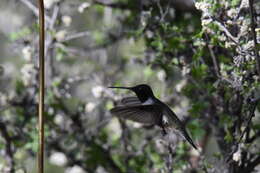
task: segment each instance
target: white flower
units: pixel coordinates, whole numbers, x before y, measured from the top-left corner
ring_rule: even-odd
[[[230,48],[235,45],[233,42],[230,42],[226,41],[225,44],[225,48]]]
[[[244,62],[244,57],[240,55],[236,56],[234,56],[233,59],[234,64],[238,67]]]
[[[227,16],[232,18],[236,17],[238,10],[234,8],[231,8],[231,9],[227,11]]]
[[[234,25],[234,22],[231,20],[227,20],[226,23],[228,25]]]
[[[85,111],[89,113],[93,111],[96,106],[96,104],[92,102],[90,102],[86,104],[85,107]]]
[[[155,35],[154,34],[151,30],[147,30],[145,33],[145,35],[148,37],[146,38],[151,38]]]
[[[0,106],[6,105],[7,103],[7,96],[0,92]]]
[[[78,12],[80,13],[83,13],[86,8],[90,7],[90,3],[86,2],[82,3],[78,8]]]
[[[239,148],[233,155],[232,159],[237,162],[239,162],[241,159],[241,151]]]
[[[54,113],[54,109],[51,107],[49,107],[48,110],[48,114],[53,115]]]
[[[112,133],[112,136],[110,137],[118,139],[121,135],[122,134],[122,130],[118,119],[116,118],[112,118],[106,126],[106,128],[111,135]]]
[[[160,70],[157,74],[157,78],[161,81],[164,81],[166,76],[166,74],[164,70]]]
[[[202,47],[206,46],[205,40],[204,42],[203,39],[196,39],[193,43],[194,46]]]
[[[241,89],[242,83],[243,76],[242,78],[242,76],[238,76],[236,73],[232,72],[233,82],[232,83],[233,87],[237,89]]]
[[[181,73],[182,71],[182,76],[184,76],[190,73],[191,69],[187,66],[185,66],[183,67]]]
[[[250,25],[250,20],[244,19],[242,22],[242,24],[240,28],[240,33],[239,31],[238,37],[240,37],[248,34],[249,29]]]
[[[108,173],[102,166],[98,166],[98,167],[95,172],[96,173]]]
[[[67,168],[65,171],[65,173],[85,173],[85,171],[79,166],[72,166],[74,167]]]
[[[141,13],[141,17],[140,21],[142,22],[140,22],[143,27],[147,25],[147,21],[151,14],[150,12],[145,11]]]
[[[35,81],[36,76],[37,72],[34,66],[34,64],[26,64],[22,67],[21,71],[22,75],[22,79],[24,83],[25,87],[26,86],[33,84]]]
[[[181,92],[182,88],[186,85],[187,81],[185,80],[183,80],[176,85],[176,90],[177,92]]]
[[[50,163],[51,163],[58,166],[65,166],[67,162],[67,158],[65,154],[61,152],[55,152],[57,153],[53,153],[50,157]]]
[[[141,128],[142,126],[142,124],[138,122],[134,122],[132,121],[131,123],[134,129],[135,128]]]
[[[67,33],[67,31],[63,30],[59,31],[55,34],[56,41],[57,40],[59,42],[60,42],[65,39],[65,37]]]
[[[22,49],[23,57],[26,61],[31,61],[32,57],[32,50],[31,46],[26,46]]]
[[[54,123],[58,125],[63,125],[65,123],[65,119],[61,114],[57,114],[54,119]]]
[[[66,16],[62,16],[62,21],[66,27],[70,26],[71,22],[72,22],[72,18],[70,16],[64,15]]]
[[[210,18],[206,18],[208,19],[202,19],[201,25],[204,26],[208,25],[208,24],[212,23],[212,19]]]
[[[212,5],[208,3],[202,2],[197,2],[196,1],[195,6],[197,9],[202,11],[203,12],[208,13],[208,10]]]
[[[93,87],[91,91],[93,92],[91,93],[95,96],[93,97],[100,98],[102,94],[104,89],[103,88],[102,86],[96,86],[94,87]]]
[[[242,0],[240,6],[240,8],[248,8],[249,6],[249,0]]]
[[[221,35],[217,38],[221,41],[226,41],[226,36],[223,34]]]
[[[243,45],[243,49],[246,50],[250,49],[254,47],[254,41],[252,40],[250,41],[249,41],[245,44]]]

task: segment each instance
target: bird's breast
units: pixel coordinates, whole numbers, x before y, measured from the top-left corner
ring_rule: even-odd
[[[144,103],[143,101],[142,105],[152,105],[156,102],[151,98],[148,98]]]

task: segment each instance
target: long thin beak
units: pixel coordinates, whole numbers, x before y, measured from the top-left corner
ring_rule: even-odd
[[[112,88],[123,89],[127,89],[132,90],[132,88],[130,87],[109,87],[107,88]]]

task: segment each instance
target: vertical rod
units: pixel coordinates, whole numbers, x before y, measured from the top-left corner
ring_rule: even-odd
[[[45,76],[45,72],[44,53],[45,37],[44,28],[45,30],[44,21],[44,4],[43,0],[39,0],[38,2],[39,12],[39,96],[38,115],[38,133],[39,137],[38,150],[38,173],[44,173],[44,119],[43,115],[44,111],[44,96]]]

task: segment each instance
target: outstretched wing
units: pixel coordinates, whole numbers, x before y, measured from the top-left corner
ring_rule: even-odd
[[[126,106],[141,105],[141,103],[139,99],[137,98],[139,97],[126,97],[122,99],[121,102],[122,105]]]
[[[146,124],[157,124],[159,123],[161,118],[162,112],[156,105],[134,105],[128,104],[128,106],[119,106],[114,108],[110,110],[112,114],[120,118],[127,119],[141,123]]]

